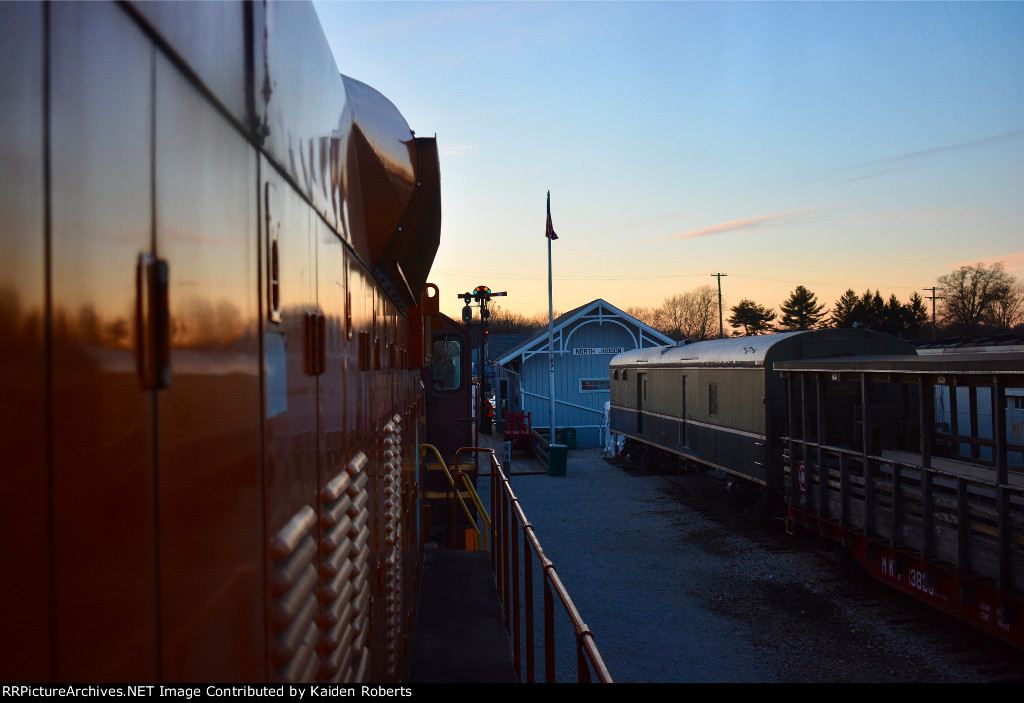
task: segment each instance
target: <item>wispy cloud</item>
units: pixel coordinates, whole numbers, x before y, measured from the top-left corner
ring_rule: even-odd
[[[738,233],[745,234],[768,228],[789,224],[810,212],[819,211],[825,208],[808,208],[806,209],[775,213],[724,222],[693,230],[678,233],[656,239],[655,241],[681,240],[727,233]]]
[[[892,173],[916,168],[922,163],[933,157],[944,154],[1010,144],[1024,139],[1024,128],[972,140],[922,149],[857,164],[852,164],[762,185],[786,189],[821,182],[849,183],[877,178]]]
[[[1002,262],[1007,272],[1024,271],[1024,252],[1018,252],[977,260],[977,259],[959,262],[953,265],[954,269],[964,266],[972,266],[979,263],[989,266]]]
[[[939,146],[898,155],[864,165],[869,166],[873,164],[885,164],[919,159],[946,152],[966,150],[983,147],[996,146],[1024,139],[1024,128],[1000,134],[950,145]]]

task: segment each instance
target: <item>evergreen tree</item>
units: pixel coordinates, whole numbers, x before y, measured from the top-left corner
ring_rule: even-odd
[[[859,297],[852,289],[848,289],[836,302],[831,313],[830,321],[833,326],[839,328],[848,328],[859,322],[863,324],[863,306]]]
[[[903,332],[907,325],[908,319],[908,313],[906,307],[900,303],[895,294],[891,294],[883,309],[882,319],[878,329],[882,331],[895,336],[899,336]]]
[[[749,299],[745,299],[731,309],[732,314],[728,319],[729,324],[734,328],[743,327],[744,331],[743,336],[756,335],[771,330],[771,322],[776,318],[776,313],[770,309],[762,306]]]
[[[870,290],[866,290],[861,298],[862,316],[861,323],[870,329],[881,329],[886,316],[885,309],[885,303],[878,290],[872,294]]]
[[[824,305],[818,303],[816,295],[811,292],[801,285],[797,287],[780,307],[782,314],[780,322],[783,328],[790,330],[804,330],[816,328],[825,316]]]
[[[916,336],[921,329],[929,323],[929,314],[923,298],[919,293],[915,292],[910,297],[910,301],[905,307],[905,327],[912,336]]]

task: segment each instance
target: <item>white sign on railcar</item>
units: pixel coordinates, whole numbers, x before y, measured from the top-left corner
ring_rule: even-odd
[[[574,355],[615,355],[623,352],[623,347],[605,347],[603,348],[575,348],[573,351]]]

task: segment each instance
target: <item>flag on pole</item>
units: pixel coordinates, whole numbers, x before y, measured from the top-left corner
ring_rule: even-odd
[[[555,240],[558,238],[553,228],[551,217],[550,206],[550,193],[548,193],[547,206],[547,213],[546,232],[545,236],[550,240]]]

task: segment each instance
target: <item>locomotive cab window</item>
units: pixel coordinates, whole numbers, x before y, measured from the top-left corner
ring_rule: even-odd
[[[441,391],[455,391],[460,389],[462,385],[462,354],[463,346],[461,340],[447,337],[435,340],[432,347],[433,363],[431,371],[433,389]]]

